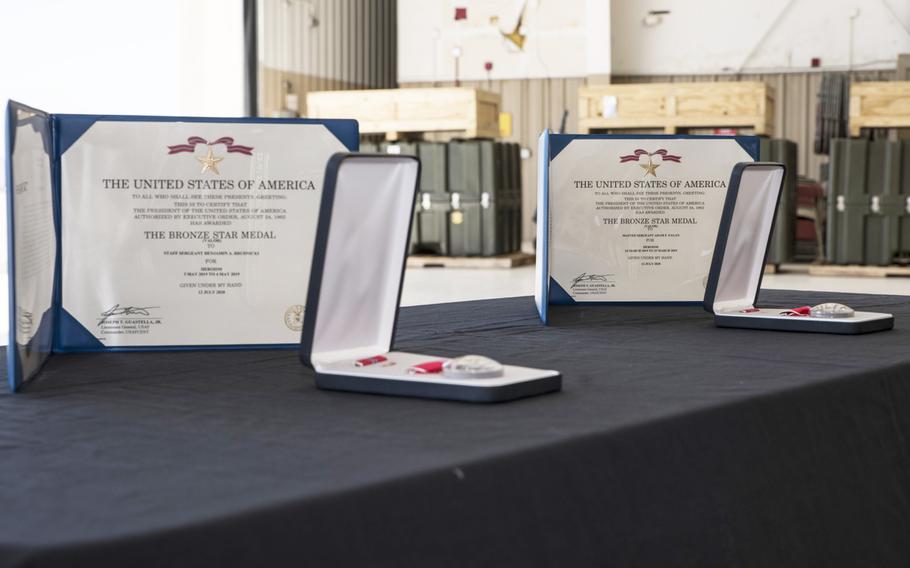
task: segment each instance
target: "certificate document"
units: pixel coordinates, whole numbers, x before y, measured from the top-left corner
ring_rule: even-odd
[[[324,173],[328,157],[347,148],[322,124],[242,122],[144,122],[139,118],[128,121],[96,120],[60,156],[61,288],[62,325],[77,330],[83,343],[86,331],[104,347],[195,346],[298,343],[299,339]],[[60,349],[74,348],[63,332]]]
[[[299,346],[325,168],[332,154],[358,148],[357,121],[340,119],[298,119],[151,117],[51,114],[11,100],[6,107],[7,143],[5,150],[9,238],[10,347],[7,351],[8,384],[14,391],[34,377],[54,352],[144,349]]]
[[[568,142],[549,162],[549,273],[553,287],[568,302],[701,302],[703,297],[731,170],[736,163],[755,161],[736,138],[699,137],[579,137]]]

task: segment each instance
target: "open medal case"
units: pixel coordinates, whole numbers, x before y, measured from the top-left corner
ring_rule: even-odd
[[[555,371],[503,365],[501,376],[493,378],[451,378],[439,373],[415,374],[408,371],[412,366],[445,360],[439,356],[392,351],[420,167],[417,158],[401,155],[335,154],[327,166],[316,237],[302,334],[300,355],[303,363],[314,370],[317,386],[324,389],[477,402],[499,402],[560,390],[562,377]],[[370,364],[358,366],[360,360],[369,360]]]
[[[793,315],[793,308],[783,307],[769,308],[756,306],[775,217],[786,169],[782,163],[739,163],[734,167],[728,188],[704,299],[704,309],[714,314],[715,324],[720,327],[844,334],[858,334],[887,330],[893,328],[893,318],[891,314],[855,311],[851,317],[820,317],[805,315]]]

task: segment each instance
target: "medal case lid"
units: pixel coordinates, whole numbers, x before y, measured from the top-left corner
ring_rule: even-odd
[[[758,162],[751,163],[745,162],[734,165],[728,187],[704,298],[704,310],[714,313],[752,308],[757,301],[777,209],[786,172],[785,166],[780,163]]]
[[[304,317],[300,354],[302,362],[311,367],[340,360],[365,358],[390,351],[396,325],[420,166],[417,157],[402,155],[361,154],[336,154],[328,161],[314,248],[311,274]]]

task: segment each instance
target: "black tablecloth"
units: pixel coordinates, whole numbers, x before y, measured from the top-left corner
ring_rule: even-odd
[[[895,313],[896,330],[859,337],[718,329],[699,307],[638,307],[554,308],[553,326],[539,325],[530,297],[403,309],[396,347],[447,356],[477,351],[510,363],[562,370],[564,392],[497,405],[483,405],[319,391],[292,351],[133,353],[56,356],[40,379],[18,395],[0,395],[0,564],[31,566],[245,565],[484,566],[688,565],[699,566],[910,565],[910,348],[910,306],[907,298],[840,295],[854,307]],[[836,298],[821,293],[764,292],[762,301],[790,307]]]

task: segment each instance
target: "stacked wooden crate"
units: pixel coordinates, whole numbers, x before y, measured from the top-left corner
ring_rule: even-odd
[[[849,123],[849,131],[851,136],[859,136],[862,128],[910,128],[910,81],[889,81],[887,82],[863,82],[853,83],[850,88]]]
[[[714,82],[708,83],[659,83],[591,85],[579,87],[579,132],[587,133],[599,130],[661,129],[668,134],[676,134],[680,129],[697,128],[746,128],[758,135],[773,136],[773,90],[763,82]]]
[[[453,87],[449,88],[425,88],[354,90],[312,92],[307,95],[307,115],[312,118],[352,118],[358,121],[361,134],[384,134],[387,140],[398,140],[408,133],[451,132],[466,138],[499,138],[499,124],[500,98],[498,94],[472,88]]]

